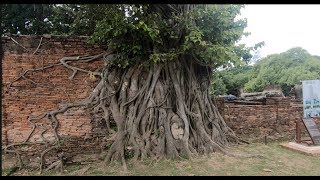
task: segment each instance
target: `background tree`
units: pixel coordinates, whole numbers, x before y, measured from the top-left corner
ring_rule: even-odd
[[[51,26],[47,18],[50,17],[53,12],[52,5],[48,4],[1,4],[1,10],[2,20],[1,25],[3,29],[3,33],[8,33],[17,34],[18,32],[22,34],[40,34],[49,33],[51,29]]]
[[[303,80],[320,79],[320,57],[311,55],[305,50],[299,47],[298,47],[287,50],[289,51],[278,54],[273,54],[261,59],[255,64],[251,66],[237,67],[215,73],[216,77],[212,86],[212,92],[217,95],[226,94],[232,94],[236,95],[240,88],[242,87],[249,92],[262,91],[266,86],[271,85],[281,85],[283,91],[285,95],[289,95],[289,91],[295,84],[299,84]],[[226,87],[220,91],[221,87]]]
[[[240,89],[244,87],[244,86],[252,77],[253,70],[253,66],[251,65],[245,65],[241,66],[238,66],[220,71],[216,72],[213,76],[214,76],[211,86],[211,94],[214,95],[227,95],[231,94],[237,96],[241,95],[240,94]]]
[[[255,66],[253,74],[252,79],[245,84],[245,88],[250,91],[260,91],[268,85],[279,84],[282,88],[285,94],[288,95],[289,91],[295,84],[299,84],[301,80],[305,80],[320,79],[320,59],[318,56],[314,56],[310,55],[307,51],[299,47],[293,48],[283,53],[271,55],[259,61]]]
[[[27,35],[32,34],[39,34],[37,35],[46,34],[69,35],[71,34],[86,35],[93,32],[88,29],[84,29],[80,30],[78,26],[76,28],[74,25],[75,23],[80,17],[79,13],[85,11],[80,11],[81,5],[73,4],[13,4],[1,4],[1,19],[2,33],[21,34]]]

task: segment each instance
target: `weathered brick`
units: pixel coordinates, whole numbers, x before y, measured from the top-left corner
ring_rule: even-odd
[[[236,134],[245,139],[249,139],[255,141],[264,141],[265,136],[271,140],[294,140],[295,136],[296,128],[296,120],[302,120],[303,114],[302,102],[293,99],[287,98],[268,98],[265,105],[256,105],[238,104],[231,101],[227,101],[222,99],[217,99],[217,105],[220,112],[224,118],[227,124],[234,130]],[[302,131],[304,136],[307,136],[305,129],[302,124]],[[318,123],[319,127],[320,125],[319,121]]]
[[[21,44],[28,44],[27,48],[30,52],[27,52],[5,37],[1,38],[4,49],[4,56],[2,66],[3,77],[2,94],[2,142],[4,146],[10,143],[24,141],[27,137],[32,129],[32,127],[28,121],[29,115],[37,115],[58,108],[58,104],[71,102],[80,99],[86,98],[92,89],[91,82],[85,83],[87,79],[87,74],[78,73],[72,81],[67,78],[73,73],[71,71],[62,66],[56,66],[50,69],[27,74],[27,77],[40,84],[49,86],[51,87],[36,86],[30,82],[22,79],[12,84],[12,88],[8,89],[8,84],[20,75],[20,73],[29,68],[37,68],[51,64],[57,63],[63,56],[79,55],[89,53],[93,55],[103,52],[103,48],[87,44],[85,38],[78,38],[58,37],[52,36],[45,39],[46,42],[50,40],[52,41],[40,47],[36,54],[32,54],[37,47],[39,41],[41,37],[35,36],[15,36],[14,39]],[[63,138],[70,139],[83,140],[86,134],[90,134],[92,129],[91,118],[88,112],[81,108],[76,109],[72,109],[70,113],[74,112],[73,116],[58,115],[59,122],[58,133],[66,136]],[[83,63],[79,64],[79,68],[94,69],[104,64],[100,61],[94,61],[89,64]],[[45,137],[53,137],[52,129],[49,129]],[[40,130],[35,131],[35,138],[39,135]],[[81,146],[76,145],[75,148],[81,148]],[[47,122],[46,120],[36,122]]]

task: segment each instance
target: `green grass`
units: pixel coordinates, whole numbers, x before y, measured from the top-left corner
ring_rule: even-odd
[[[312,156],[303,154],[286,149],[280,146],[279,143],[271,143],[266,145],[257,143],[246,145],[241,145],[230,148],[231,151],[238,154],[259,154],[264,156],[266,158],[250,158],[225,156],[218,153],[211,154],[210,156],[201,156],[188,160],[165,160],[155,161],[150,159],[133,163],[132,161],[128,161],[128,172],[124,172],[122,166],[119,164],[114,164],[109,166],[105,166],[100,162],[89,165],[90,168],[82,175],[95,176],[112,176],[116,175],[129,176],[155,176],[159,175],[166,176],[212,176],[216,175],[223,176],[229,176],[233,175],[240,176],[320,176],[320,156]],[[56,173],[52,172],[42,174],[45,175],[80,175],[76,174],[88,166],[88,165],[70,165],[65,168],[65,172],[61,173]],[[37,175],[38,172],[23,170],[12,175]],[[3,169],[3,172],[7,172],[9,169]]]

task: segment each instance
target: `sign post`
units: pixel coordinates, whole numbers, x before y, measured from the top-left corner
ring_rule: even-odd
[[[320,117],[320,80],[307,80],[302,82],[303,88],[303,106],[304,118],[316,117]]]
[[[301,143],[301,132],[300,119],[298,120],[296,120],[296,141],[297,143]]]
[[[320,80],[305,80],[307,81],[302,81],[303,89],[303,109],[304,117],[302,121],[307,130],[308,133],[311,138],[312,142],[316,145],[320,145],[320,131],[315,122],[314,118],[319,117],[320,117]],[[297,143],[301,143],[301,131],[300,120],[296,120],[296,141]]]

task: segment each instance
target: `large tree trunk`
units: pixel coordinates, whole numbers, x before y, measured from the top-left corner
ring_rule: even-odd
[[[103,97],[107,96],[109,97],[97,103],[96,112],[100,112],[104,114],[111,112],[111,118],[106,118],[107,122],[111,119],[115,121],[117,128],[116,136],[110,148],[106,157],[106,162],[116,159],[124,161],[126,153],[130,152],[134,153],[134,159],[149,157],[168,158],[189,157],[193,154],[200,153],[209,153],[217,151],[225,153],[224,146],[231,140],[237,140],[233,132],[227,126],[217,110],[210,97],[208,92],[210,69],[196,64],[191,64],[191,61],[180,60],[175,62],[170,62],[162,65],[158,64],[148,67],[132,67],[126,70],[115,68],[106,69],[101,80],[103,84],[100,90],[100,95],[96,97],[97,101]],[[120,83],[117,77],[123,77]]]

